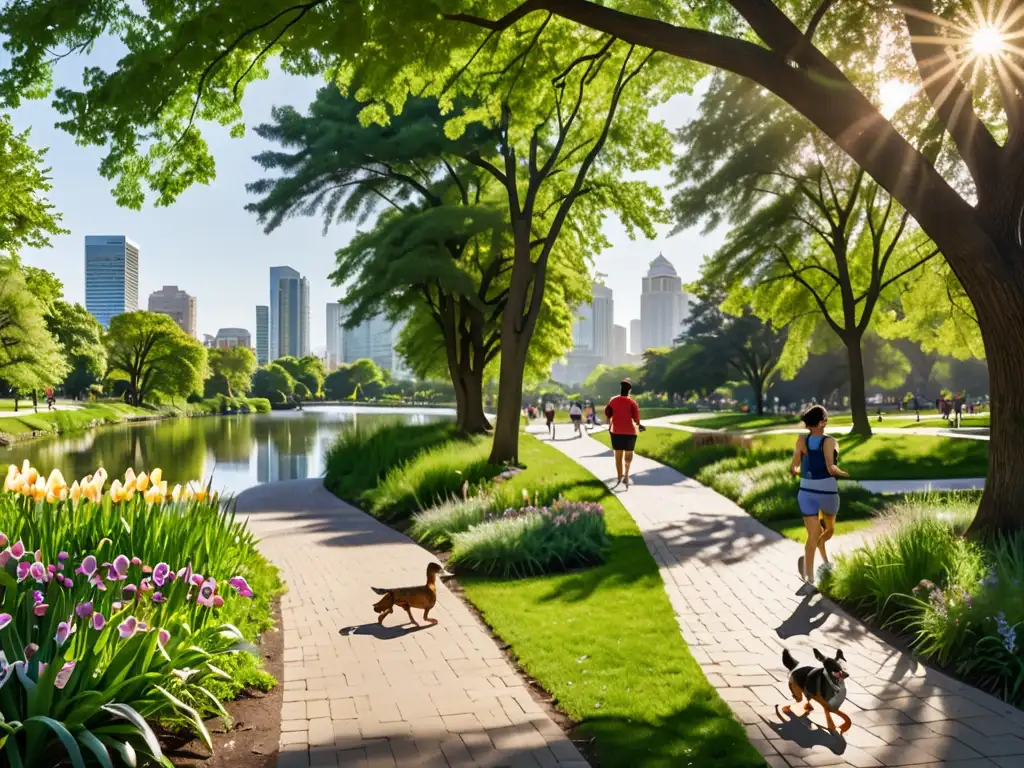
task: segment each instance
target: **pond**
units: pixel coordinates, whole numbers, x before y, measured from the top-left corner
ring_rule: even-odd
[[[454,418],[453,410],[435,409],[378,408],[355,406],[311,406],[299,411],[281,411],[263,415],[186,418],[108,426],[64,436],[27,441],[1,450],[3,464],[20,463],[26,458],[44,474],[56,466],[69,481],[93,473],[101,465],[113,477],[122,476],[126,468],[132,466],[136,472],[161,467],[169,484],[212,478],[214,489],[235,494],[253,485],[322,475],[326,450],[338,435],[347,430],[389,423],[418,424]]]

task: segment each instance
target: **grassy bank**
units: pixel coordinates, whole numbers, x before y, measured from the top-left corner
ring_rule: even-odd
[[[521,437],[522,471],[503,484],[503,493],[555,496],[603,504],[611,542],[604,565],[581,571],[512,580],[460,574],[467,596],[512,650],[527,673],[552,694],[559,707],[580,724],[578,738],[592,738],[602,766],[673,766],[677,765],[760,766],[764,763],[686,648],[656,566],[633,519],[600,481],[559,452],[528,436]],[[390,427],[371,433],[352,433],[340,440],[328,455],[327,482],[330,489],[379,517],[400,525],[413,510],[442,495],[458,493],[465,481],[479,487],[505,469],[486,464],[488,445],[485,439],[458,439],[449,425],[428,425],[410,428]]]
[[[170,418],[183,416],[213,415],[228,411],[270,412],[269,402],[261,398],[210,398],[197,403],[183,403],[179,405],[164,405],[153,407],[134,407],[117,400],[76,403],[74,408],[51,411],[42,408],[37,412],[21,403],[19,414],[0,417],[0,433],[18,440],[52,434],[63,434],[86,429],[99,425],[120,423],[128,420],[150,418]]]
[[[744,432],[783,428],[802,428],[798,414],[768,414],[762,415],[735,413],[725,413],[719,415],[697,419],[680,419],[679,423],[696,428]],[[918,428],[946,429],[951,427],[951,423],[939,418],[924,418],[919,422],[913,412],[884,411],[882,421],[877,421],[877,413],[869,413],[872,427],[913,429]],[[973,416],[964,415],[960,425],[965,428],[987,428],[990,424],[990,414],[981,414]],[[851,427],[853,422],[851,414],[838,414],[829,416],[829,426],[834,427]],[[922,416],[927,415],[935,416],[937,412],[933,410],[928,412],[922,411]]]

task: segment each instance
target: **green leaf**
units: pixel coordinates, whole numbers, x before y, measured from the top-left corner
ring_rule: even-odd
[[[208,749],[213,750],[212,740],[208,731],[197,711],[193,708],[181,701],[168,691],[160,686],[153,686],[160,693],[176,708],[184,714],[187,714],[195,727],[196,731]]]
[[[102,768],[114,768],[108,751],[98,737],[85,728],[75,732],[77,739],[96,757]]]
[[[102,709],[117,717],[128,721],[138,730],[151,754],[158,758],[162,758],[163,754],[158,741],[149,724],[131,707],[125,704],[117,703],[103,705]]]
[[[63,724],[49,717],[43,716],[33,716],[24,721],[25,727],[32,723],[37,723],[50,729],[58,738],[61,742],[71,763],[73,768],[87,768],[77,741]]]
[[[137,756],[134,748],[130,742],[125,741],[123,742],[104,735],[98,737],[101,742],[117,751],[128,768],[137,768]]]

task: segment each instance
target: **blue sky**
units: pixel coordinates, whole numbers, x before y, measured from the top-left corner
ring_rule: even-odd
[[[334,251],[346,243],[354,231],[354,226],[335,226],[323,237],[320,218],[292,218],[271,235],[265,235],[253,216],[243,209],[249,199],[244,184],[259,177],[260,171],[251,158],[266,146],[254,133],[237,140],[215,125],[203,129],[217,162],[217,178],[210,186],[190,188],[172,207],[133,211],[117,207],[110,193],[111,184],[96,173],[102,154],[101,148],[76,146],[67,134],[53,127],[58,117],[47,101],[26,103],[12,115],[19,130],[30,126],[32,144],[47,148],[54,188],[50,196],[71,234],[54,239],[52,248],[25,253],[26,262],[54,271],[63,281],[68,300],[84,302],[84,235],[124,234],[140,245],[140,305],[144,310],[149,294],[164,285],[176,285],[197,297],[198,331],[213,334],[221,327],[243,327],[255,331],[255,305],[268,303],[268,274],[270,266],[291,265],[310,280],[312,348],[325,345],[325,303],[339,299],[339,291],[326,279],[333,267]],[[629,320],[640,315],[640,279],[648,263],[662,250],[686,282],[695,278],[704,255],[718,246],[721,236],[703,237],[695,229],[667,239],[667,228],[660,239],[631,241],[616,220],[605,228],[613,246],[596,259],[594,271],[606,274],[615,291],[615,322],[628,327]],[[247,89],[244,107],[248,125],[268,120],[272,106],[291,104],[303,110],[312,100],[321,82],[277,73]],[[664,106],[658,115],[673,130],[694,115],[696,99],[681,95]],[[82,61],[57,71],[57,84],[79,85]],[[109,48],[92,57],[90,63],[108,64],[117,54]],[[668,170],[647,176],[653,183],[668,184]]]

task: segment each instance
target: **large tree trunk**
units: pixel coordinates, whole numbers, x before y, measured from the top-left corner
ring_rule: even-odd
[[[454,381],[456,390],[457,402],[461,399],[461,411],[458,417],[458,426],[460,430],[469,434],[478,434],[486,432],[491,428],[483,409],[483,373],[474,371],[468,365],[457,373]]]
[[[503,321],[503,329],[496,420],[492,449],[489,461],[495,464],[518,463],[518,445],[520,430],[524,372],[528,342],[514,332],[515,318],[513,316]],[[507,315],[513,315],[512,311],[507,311]],[[511,332],[505,333],[506,327]]]
[[[1017,268],[1017,281],[991,281],[985,290],[972,284],[971,297],[978,315],[983,333],[989,373],[989,389],[991,400],[991,420],[989,448],[989,464],[983,496],[976,516],[969,530],[970,534],[1018,531],[1024,529],[1024,451],[1019,440],[1024,432],[1024,309],[1024,268]]]
[[[750,384],[752,388],[755,399],[755,407],[757,415],[764,415],[764,399],[763,382],[759,380],[750,380]]]
[[[865,376],[862,346],[862,338],[858,335],[852,334],[848,339],[844,339],[847,349],[849,372],[850,394],[850,403],[853,422],[852,434],[871,437],[872,431],[867,411],[865,383]]]

